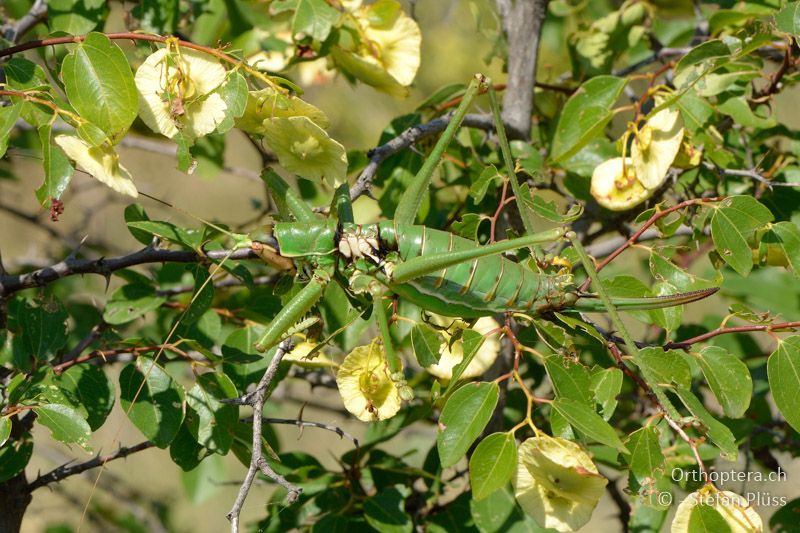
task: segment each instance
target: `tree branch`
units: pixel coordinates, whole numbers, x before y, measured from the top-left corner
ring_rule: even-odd
[[[613,480],[609,479],[606,489],[619,510],[618,518],[619,518],[621,529],[621,533],[629,533],[630,529],[629,525],[632,509],[627,497],[623,495],[616,483],[619,480]]]
[[[134,347],[129,347],[110,350],[96,350],[82,357],[74,357],[52,367],[55,374],[59,375],[73,366],[87,362],[96,359],[102,359],[104,363],[114,362],[127,359],[125,356],[139,357],[142,354],[152,352],[170,351],[178,355],[184,359],[193,360],[188,353],[178,348],[176,344],[157,344],[157,345]]]
[[[534,89],[540,36],[549,0],[497,0],[498,10],[501,16],[508,44],[508,59],[507,63],[508,79],[504,96],[502,117],[511,138],[529,139],[534,100]]]
[[[432,120],[424,124],[409,127],[396,137],[384,144],[375,148],[368,153],[369,161],[350,190],[350,196],[352,201],[369,191],[380,164],[389,157],[407,148],[421,140],[441,132],[445,129],[452,119],[452,113]],[[461,123],[465,126],[490,131],[494,130],[492,118],[489,114],[467,114]]]
[[[156,290],[156,295],[161,296],[172,296],[194,292],[197,288],[193,285],[185,285],[169,288]],[[237,278],[230,277],[214,283],[214,288],[219,289],[246,286],[245,282]],[[272,285],[276,282],[279,276],[275,275],[265,275],[252,278],[252,286]]]
[[[16,43],[32,28],[37,24],[45,19],[47,15],[47,0],[36,0],[26,14],[18,20],[16,24],[10,27],[5,33],[5,37],[8,41]]]
[[[312,427],[326,430],[337,434],[341,438],[346,438],[354,443],[356,449],[360,448],[358,439],[354,437],[335,425],[312,421],[308,421],[300,419],[287,419],[279,418],[263,417],[263,421],[269,423],[276,424],[295,425],[301,428],[308,427]]]
[[[256,258],[256,254],[250,249],[235,250],[231,255],[229,250],[217,250],[207,252],[203,255],[193,251],[160,249],[152,247],[147,247],[127,255],[110,258],[90,259],[80,259],[70,256],[56,264],[23,274],[0,276],[0,297],[4,297],[25,289],[45,286],[50,283],[68,276],[87,274],[96,274],[108,277],[115,271],[141,264],[170,262],[185,263],[202,262],[208,260],[222,260],[230,254],[230,259],[236,260]]]
[[[587,253],[592,256],[597,258],[606,256],[613,252],[626,243],[630,238],[620,235],[609,239],[586,246]],[[641,234],[636,242],[648,241],[662,238],[660,233],[657,229],[650,228]],[[693,231],[692,228],[682,225],[673,233],[672,237],[692,235]]]
[[[295,502],[303,490],[294,485],[272,469],[263,456],[262,443],[262,428],[264,403],[268,397],[268,389],[276,373],[283,356],[293,348],[291,339],[287,339],[280,343],[265,373],[254,391],[244,397],[253,410],[252,451],[250,464],[246,475],[241,485],[232,508],[227,517],[231,524],[231,533],[239,533],[239,516],[253,482],[259,470],[266,476],[282,486],[288,491],[287,501],[290,505]]]
[[[665,350],[670,349],[687,349],[695,344],[723,334],[753,332],[761,331],[770,332],[800,328],[800,321],[793,321],[774,324],[769,324],[727,327],[721,327],[703,334],[681,341],[670,342],[662,346]]]
[[[106,463],[117,459],[124,458],[130,455],[153,447],[155,445],[150,441],[145,441],[136,445],[128,447],[121,447],[116,452],[103,456],[99,455],[92,459],[82,463],[62,465],[46,474],[40,476],[28,484],[27,489],[29,493],[35,490],[48,484],[58,482],[68,477],[79,474],[85,471],[105,465]]]
[[[711,198],[697,198],[685,201],[663,210],[655,212],[635,233],[597,265],[596,269],[599,272],[625,250],[633,244],[644,234],[646,230],[660,219],[669,214],[689,206],[720,201],[723,198],[717,197]],[[587,290],[591,280],[587,279],[580,288],[581,292]]]

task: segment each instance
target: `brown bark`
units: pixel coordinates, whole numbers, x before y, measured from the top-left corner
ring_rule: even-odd
[[[527,140],[530,135],[534,98],[534,88],[540,36],[547,9],[548,0],[497,0],[498,9],[502,19],[508,45],[508,59],[507,63],[508,77],[507,85],[504,95],[502,117],[508,131],[509,137]]]
[[[20,473],[4,482],[0,482],[0,533],[16,533],[20,531],[23,517],[32,499],[24,469]],[[20,439],[26,431],[25,426],[29,429],[33,419],[20,420],[16,415],[11,417],[12,423],[11,440]]]

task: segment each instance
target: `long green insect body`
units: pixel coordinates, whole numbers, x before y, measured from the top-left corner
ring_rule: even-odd
[[[517,312],[533,316],[566,308],[593,311],[602,309],[596,297],[579,293],[570,273],[552,273],[533,268],[524,262],[516,262],[499,254],[487,255],[483,252],[489,248],[451,233],[418,225],[398,224],[395,220],[363,225],[348,223],[340,224],[333,220],[322,220],[314,222],[279,223],[274,226],[274,234],[281,256],[293,258],[297,264],[307,263],[311,270],[323,266],[329,267],[333,264],[349,277],[359,273],[372,276],[392,292],[424,309],[441,315],[474,318],[508,312]],[[468,260],[460,260],[453,264],[401,281],[393,274],[419,258],[445,258],[467,251],[484,255]],[[697,292],[657,298],[624,298],[617,302],[621,309],[643,309],[672,306],[700,299],[714,291]],[[558,237],[558,232],[546,232],[541,239]]]
[[[517,263],[499,254],[474,259],[401,283],[389,282],[388,287],[398,295],[425,309],[441,315],[474,318],[506,312],[520,312],[532,315],[538,315],[550,310],[563,308],[575,302],[576,296],[571,275],[552,274],[534,270],[525,263]],[[399,225],[392,221],[379,223],[381,240],[387,247],[398,252],[400,261],[407,261],[413,258],[463,250],[474,249],[478,243],[447,232],[417,225],[411,226]]]

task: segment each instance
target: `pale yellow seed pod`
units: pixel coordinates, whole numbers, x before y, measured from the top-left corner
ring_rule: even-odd
[[[608,481],[598,472],[597,468],[589,456],[577,443],[564,439],[542,435],[525,440],[519,447],[517,470],[512,480],[516,499],[524,511],[535,519],[540,526],[555,529],[561,532],[569,532],[578,530],[590,520],[593,512],[603,494]]]

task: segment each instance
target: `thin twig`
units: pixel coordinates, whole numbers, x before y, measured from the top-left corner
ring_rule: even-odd
[[[358,439],[349,434],[337,426],[330,424],[312,421],[308,421],[300,419],[287,419],[281,418],[263,417],[263,421],[269,423],[276,424],[295,425],[302,428],[305,427],[312,427],[326,430],[337,434],[341,438],[346,438],[354,443],[356,449],[360,448]]]
[[[15,43],[19,41],[25,34],[37,24],[45,19],[47,15],[47,0],[36,0],[25,15],[18,20],[16,24],[9,28],[5,36],[8,41]]]
[[[87,274],[96,274],[108,277],[112,273],[118,270],[142,264],[171,262],[180,263],[203,262],[207,260],[221,260],[227,258],[237,260],[258,258],[251,249],[243,249],[232,252],[228,250],[220,250],[210,251],[202,255],[194,251],[161,249],[148,246],[138,251],[127,255],[110,258],[90,259],[77,259],[73,257],[69,257],[56,264],[23,274],[0,276],[0,296],[6,296],[28,288],[41,287],[68,276]]]
[[[411,146],[421,140],[441,132],[445,129],[452,119],[452,113],[421,124],[407,128],[401,134],[382,145],[375,148],[368,153],[369,161],[350,190],[350,196],[352,201],[368,192],[382,162],[391,156]],[[468,114],[463,118],[462,125],[489,131],[494,129],[492,118],[489,114]]]
[[[769,189],[775,186],[786,187],[800,187],[800,182],[776,182],[766,177],[756,170],[740,169],[724,169],[715,167],[711,164],[710,168],[717,170],[719,173],[730,176],[748,177],[766,185]]]
[[[176,354],[185,359],[191,359],[188,353],[180,349],[174,344],[156,344],[158,345],[135,347],[129,347],[110,350],[96,350],[84,356],[72,358],[52,367],[55,374],[59,375],[73,366],[85,363],[95,359],[101,359],[105,362],[117,361],[120,356],[130,355],[137,357],[145,353],[162,351],[167,350]]]
[[[677,48],[669,48],[665,47],[656,52],[633,64],[613,72],[612,75],[620,77],[624,77],[629,75],[650,64],[654,63],[663,59],[668,58],[686,55],[692,48],[691,47]]]
[[[31,492],[39,488],[48,484],[58,482],[68,477],[81,473],[85,471],[105,465],[106,463],[117,459],[124,458],[134,453],[148,449],[155,445],[150,441],[145,441],[136,445],[128,447],[121,447],[116,452],[103,456],[99,455],[92,459],[82,463],[62,465],[44,475],[41,475],[28,484],[27,491]]]
[[[703,476],[706,476],[706,467],[699,454],[696,441],[690,438],[677,422],[668,414],[666,409],[660,402],[658,397],[646,381],[633,372],[633,370],[626,365],[618,348],[614,343],[608,343],[607,346],[618,367],[629,377],[633,380],[651,402],[658,410],[659,414],[665,419],[670,426],[678,435],[683,440],[692,448],[694,456]]]
[[[80,342],[62,358],[60,365],[67,363],[76,359],[82,354],[84,350],[102,335],[102,333],[110,326],[104,321],[99,322],[101,323],[95,325]]]
[[[681,341],[670,342],[662,346],[665,349],[687,349],[694,344],[701,342],[720,335],[735,333],[755,332],[757,331],[770,332],[800,328],[800,321],[793,321],[774,324],[753,325],[729,327],[722,327],[694,337]]]
[[[708,476],[707,469],[698,449],[697,441],[689,436],[678,423],[674,420],[662,409],[661,414],[671,428],[677,433],[679,437],[687,443],[690,447],[694,456],[699,469],[701,477],[704,481],[708,481]]]
[[[603,260],[597,264],[596,269],[599,272],[619,255],[638,240],[644,234],[646,230],[660,219],[669,214],[689,206],[720,201],[722,197],[715,197],[711,198],[698,198],[687,200],[669,208],[656,212],[629,238],[621,245]],[[581,292],[587,290],[591,280],[587,279],[580,288]]]
[[[586,246],[587,252],[594,257],[604,257],[613,252],[630,239],[621,235],[609,239]],[[661,233],[655,229],[651,228],[640,235],[636,242],[652,241],[650,240],[661,239]],[[673,237],[687,236],[692,234],[694,230],[688,226],[682,225],[670,236]]]
[[[790,40],[785,50],[783,60],[778,70],[774,72],[770,79],[770,83],[761,90],[756,92],[753,96],[752,101],[755,102],[762,101],[780,92],[783,78],[794,64],[792,60],[792,41]]]
[[[241,485],[232,508],[227,517],[231,524],[231,533],[239,533],[239,516],[253,482],[259,470],[266,476],[282,486],[287,490],[287,504],[295,503],[303,489],[293,484],[272,469],[263,456],[262,445],[262,428],[264,403],[268,397],[268,390],[277,371],[283,356],[293,348],[291,339],[286,339],[280,343],[265,373],[255,389],[251,394],[247,395],[248,403],[253,408],[252,449],[251,459],[247,474]]]
[[[173,40],[183,47],[203,52],[214,56],[230,64],[236,66],[246,64],[241,60],[233,57],[215,48],[201,45],[169,36],[166,37],[158,35],[128,32],[122,32],[118,33],[104,33],[105,37],[111,40],[122,40],[145,41],[163,43]],[[86,35],[74,35],[72,36],[49,38],[32,41],[12,47],[0,49],[0,57],[10,56],[25,51],[38,48],[67,44],[81,43],[86,39]]]

